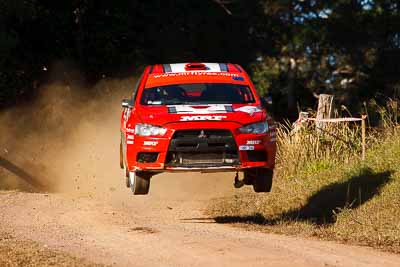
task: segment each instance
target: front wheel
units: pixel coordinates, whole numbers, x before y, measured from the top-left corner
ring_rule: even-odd
[[[250,169],[245,171],[244,176],[245,174],[245,180],[247,180],[249,184],[252,184],[253,186],[254,191],[258,193],[263,192],[270,192],[272,187],[273,174],[273,170],[265,168],[253,168],[255,169]]]
[[[143,195],[148,194],[150,186],[150,181],[151,175],[145,172],[132,172],[130,171],[128,176],[129,186],[131,189],[133,194],[136,195]]]
[[[120,142],[120,162],[119,162],[121,170],[122,169],[124,169],[124,159],[123,152],[123,148],[122,139]]]

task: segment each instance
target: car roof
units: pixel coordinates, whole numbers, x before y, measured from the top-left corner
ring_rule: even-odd
[[[203,63],[198,62],[194,63],[159,64],[150,66],[149,73],[145,87],[148,88],[165,85],[195,83],[225,83],[248,84],[248,78],[242,67],[236,64],[228,63]]]
[[[196,71],[209,72],[220,72],[239,73],[243,71],[239,65],[230,63],[211,63],[195,62],[193,63],[184,63],[162,64],[158,64],[151,66],[150,74],[155,73],[169,73],[190,72]]]

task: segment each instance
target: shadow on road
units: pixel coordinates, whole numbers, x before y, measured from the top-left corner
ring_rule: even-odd
[[[216,223],[215,219],[211,217],[204,217],[202,218],[187,218],[181,219],[181,222],[186,223],[190,223],[205,224],[209,224]]]
[[[261,214],[257,214],[248,216],[219,216],[214,218],[215,222],[220,223],[247,223],[269,225],[274,225],[280,222],[293,220],[298,221],[306,221],[320,225],[329,225],[335,223],[337,214],[346,209],[354,209],[360,206],[378,194],[383,186],[390,182],[392,171],[375,173],[367,168],[362,171],[360,175],[352,177],[346,181],[334,183],[321,188],[318,192],[311,196],[303,207],[286,212],[279,215],[273,219],[268,219]]]
[[[33,187],[33,189],[40,191],[45,189],[44,183],[43,185],[38,178],[31,174],[21,167],[20,167],[8,160],[0,156],[0,168],[3,168],[12,173]],[[0,190],[2,186],[1,181],[0,180]],[[17,188],[20,189],[22,188]]]

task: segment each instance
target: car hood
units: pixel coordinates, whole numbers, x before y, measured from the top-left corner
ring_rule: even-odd
[[[266,119],[266,113],[262,108],[256,105],[242,104],[210,104],[206,105],[179,105],[157,106],[142,106],[136,109],[136,113],[142,123],[163,126],[173,123],[178,123],[206,121],[213,122],[234,122],[243,125],[264,120]]]

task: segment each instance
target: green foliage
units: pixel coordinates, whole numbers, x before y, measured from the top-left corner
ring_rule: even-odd
[[[311,93],[331,93],[336,95],[340,103],[352,108],[351,112],[359,112],[362,108],[361,102],[374,98],[381,103],[380,95],[399,97],[398,89],[400,68],[400,6],[393,0],[356,1],[350,0],[332,1],[299,0],[205,1],[161,1],[157,0],[143,1],[120,1],[90,0],[57,2],[41,0],[5,0],[0,2],[0,65],[2,98],[0,105],[4,104],[4,97],[13,102],[17,92],[31,92],[35,80],[47,80],[55,63],[66,60],[73,63],[89,81],[95,81],[104,75],[130,73],[144,64],[186,61],[225,61],[241,63],[250,70],[260,93],[272,92],[282,117],[297,112],[297,104],[302,108],[313,107],[315,100]],[[22,86],[9,80],[25,80]],[[44,73],[43,66],[51,71]]]
[[[255,63],[250,66],[250,69],[252,73],[252,79],[260,95],[263,95],[267,93],[272,91],[273,82],[278,80],[280,71],[279,67],[279,63],[273,58],[268,58],[259,63]]]

